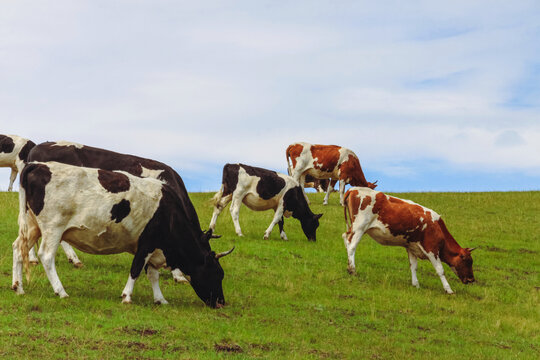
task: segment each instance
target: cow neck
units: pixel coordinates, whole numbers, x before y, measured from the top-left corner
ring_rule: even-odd
[[[446,262],[446,263],[450,263],[451,259],[456,256],[460,254],[461,247],[447,229],[445,224],[443,220],[439,218],[437,221],[443,233],[445,240],[443,243],[443,247],[441,255],[442,260]]]

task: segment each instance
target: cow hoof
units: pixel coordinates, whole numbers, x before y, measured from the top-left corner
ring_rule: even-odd
[[[446,290],[446,293],[449,295],[454,295],[454,292],[451,290]]]
[[[61,298],[66,298],[70,296],[63,290],[60,292],[55,292],[55,294],[59,296]]]
[[[39,263],[39,261],[37,260],[31,260],[28,262],[32,265],[38,265]]]
[[[284,234],[280,236],[282,240],[287,241],[288,241],[288,239],[286,235]]]
[[[74,263],[76,262],[69,261],[72,262],[73,266],[76,268],[82,268],[84,266],[82,262],[79,262],[81,261]]]
[[[124,304],[131,304],[132,302],[130,296],[125,295],[127,294],[122,294],[123,299],[122,302]]]
[[[164,299],[165,298],[161,299],[154,300],[154,304],[159,305],[166,305],[169,303]]]
[[[418,289],[420,288],[419,284],[417,282],[416,284],[412,284],[413,286],[414,287]]]
[[[17,295],[23,295],[24,293],[24,292],[21,286],[19,286],[19,282],[18,281],[13,284],[11,288],[11,289],[15,291]]]
[[[347,270],[350,275],[355,275],[356,273],[355,269],[354,268],[350,268],[350,266]]]
[[[189,283],[189,281],[184,277],[180,278],[176,278],[174,279],[176,283]]]
[[[237,233],[237,236],[241,237],[245,236],[241,233]]]
[[[328,202],[323,202],[322,206],[323,205],[328,205]]]
[[[269,236],[265,234],[263,237],[264,240],[268,240],[269,238]]]

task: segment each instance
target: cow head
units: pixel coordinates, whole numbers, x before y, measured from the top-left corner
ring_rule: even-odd
[[[449,263],[452,269],[462,282],[462,283],[466,284],[474,282],[475,280],[472,267],[473,261],[471,253],[475,248],[462,248],[457,255],[450,259]]]
[[[203,263],[197,266],[196,267],[191,275],[191,285],[198,296],[205,304],[213,308],[222,308],[225,304],[222,286],[222,281],[224,277],[224,272],[218,259],[229,254],[234,250],[234,246],[232,249],[226,252],[217,254],[215,252],[211,251],[205,255]],[[212,231],[210,230],[202,235],[207,241],[212,235]]]
[[[316,231],[319,225],[319,219],[324,214],[315,214],[311,213],[311,214],[307,216],[300,219],[302,228],[304,233],[310,242],[311,241],[316,241]]]

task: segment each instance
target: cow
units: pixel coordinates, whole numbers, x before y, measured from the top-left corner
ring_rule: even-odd
[[[167,304],[159,287],[159,267],[169,268],[176,279],[180,271],[190,277],[190,283],[196,293],[206,305],[216,308],[224,306],[225,302],[222,288],[223,270],[218,259],[230,253],[234,248],[218,255],[211,250],[209,242],[212,232],[200,233],[198,225],[187,214],[182,199],[173,187],[158,179],[136,177],[124,171],[112,171],[68,165],[56,162],[33,162],[27,164],[21,173],[21,186],[26,193],[24,206],[20,208],[19,225],[19,235],[13,244],[13,276],[12,289],[23,295],[22,276],[23,264],[28,274],[28,264],[27,249],[42,236],[42,242],[38,254],[55,293],[62,299],[68,296],[57,274],[55,267],[55,254],[61,239],[84,252],[94,254],[114,254],[126,252],[134,255],[127,283],[122,293],[123,303],[130,303],[134,285],[143,268],[147,267],[147,275],[152,286],[155,304]]]
[[[54,142],[46,142],[36,145],[28,155],[28,161],[35,161],[42,162],[55,161],[76,166],[95,168],[112,171],[117,170],[125,171],[136,176],[154,178],[164,181],[176,192],[181,200],[181,204],[184,208],[186,215],[197,230],[197,238],[201,240],[203,233],[195,209],[189,197],[183,181],[179,174],[175,170],[163,163],[154,160],[126,154],[119,153],[103,149],[67,141],[58,141]],[[186,278],[183,282],[187,282]]]
[[[329,179],[317,179],[313,178],[309,175],[306,175],[304,186],[304,188],[310,187],[314,188],[317,192],[321,193],[325,193],[328,191],[333,192],[335,191],[334,187],[337,182],[337,180]]]
[[[7,167],[11,168],[10,180],[8,188],[8,191],[12,191],[13,185],[17,175],[21,171],[25,164],[29,152],[36,144],[30,140],[14,135],[0,135],[0,167]]]
[[[334,145],[321,145],[317,144],[313,145],[305,142],[300,142],[289,145],[286,151],[286,157],[289,174],[297,181],[298,181],[303,189],[305,181],[305,176],[309,175],[317,179],[326,179],[339,180],[340,205],[343,205],[343,200],[345,185],[360,186],[368,187],[372,189],[376,188],[376,183],[367,182],[364,175],[358,158],[352,150],[342,147]],[[327,205],[330,192],[333,187],[327,187],[326,195],[323,201],[323,205]],[[309,202],[304,192],[307,201]]]
[[[30,152],[36,145],[35,143],[30,140],[14,135],[0,135],[0,167],[11,167],[11,176],[8,191],[12,191],[12,187],[18,173],[21,172],[25,165]],[[66,243],[62,242],[61,244],[68,259],[77,268],[83,267],[83,265],[72,248]],[[30,263],[35,264],[39,263],[33,247],[29,251]]]
[[[232,201],[230,211],[237,236],[243,236],[239,222],[239,212],[242,202],[252,210],[259,211],[273,209],[275,214],[271,223],[264,234],[264,239],[268,239],[275,224],[279,224],[280,236],[283,240],[288,240],[283,228],[284,224],[283,216],[288,217],[292,216],[300,221],[303,231],[309,241],[316,241],[316,230],[319,225],[319,220],[322,214],[314,214],[310,209],[303,195],[299,184],[292,177],[269,170],[242,164],[226,164],[223,169],[222,186],[213,198],[214,208],[212,218],[209,226],[209,230],[214,230],[218,216],[228,203]]]
[[[380,244],[405,247],[408,254],[412,276],[412,286],[419,287],[416,271],[417,267],[417,259],[429,259],[441,280],[444,290],[449,294],[454,293],[445,277],[441,261],[449,265],[463,283],[467,284],[475,281],[472,267],[473,261],[471,255],[474,248],[462,248],[451,235],[440,215],[434,211],[408,200],[401,199],[364,187],[352,187],[345,195],[345,204],[344,208],[347,231],[342,235],[348,255],[348,273],[355,274],[355,250],[365,232]]]

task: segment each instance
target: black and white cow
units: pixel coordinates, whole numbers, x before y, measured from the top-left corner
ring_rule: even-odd
[[[103,149],[66,141],[59,141],[55,142],[47,142],[36,145],[28,155],[28,161],[37,161],[42,162],[55,161],[71,165],[84,167],[97,168],[111,171],[118,170],[125,171],[136,176],[146,178],[155,178],[166,182],[177,194],[180,199],[186,215],[193,225],[196,232],[196,238],[201,239],[203,234],[197,214],[188,194],[182,179],[178,173],[168,165],[154,160],[126,154],[119,153]]]
[[[18,173],[21,172],[25,165],[30,152],[36,145],[30,140],[14,135],[0,135],[0,167],[11,167],[11,176],[8,191],[12,191],[12,187]],[[75,252],[68,244],[62,242],[61,245],[65,252],[68,259],[74,266],[78,268],[83,266],[82,262],[80,261]],[[38,260],[33,247],[29,251],[29,258],[31,263],[37,264]]]
[[[12,191],[13,185],[17,175],[21,171],[25,164],[29,151],[36,145],[32,141],[15,135],[0,135],[0,167],[7,167],[11,168],[10,180],[8,188],[8,191]]]
[[[28,268],[27,249],[42,237],[39,256],[55,293],[62,298],[68,296],[56,272],[54,259],[60,241],[64,240],[80,250],[92,254],[112,254],[128,252],[134,255],[129,277],[122,294],[124,303],[130,303],[134,285],[143,268],[147,266],[147,274],[152,286],[155,303],[167,303],[159,287],[159,267],[168,267],[176,278],[180,271],[190,276],[190,282],[197,295],[210,307],[222,307],[225,303],[222,287],[223,272],[218,259],[231,251],[216,255],[210,248],[209,240],[212,232],[200,233],[200,228],[187,215],[182,200],[172,187],[157,179],[137,177],[122,171],[113,171],[73,166],[55,162],[39,163],[28,163],[21,175],[21,185],[26,195],[24,206],[20,208],[19,225],[19,236],[13,244],[13,279],[12,288],[19,294],[23,294],[22,279],[22,268]]]
[[[228,203],[232,201],[230,211],[237,235],[243,236],[239,222],[239,212],[242,202],[252,210],[259,211],[271,209],[275,211],[274,218],[264,234],[264,240],[268,238],[274,226],[279,223],[280,238],[287,240],[283,227],[284,223],[283,216],[287,217],[292,216],[300,221],[303,230],[309,241],[316,241],[316,230],[319,225],[319,219],[323,214],[314,214],[308,206],[298,182],[290,176],[273,171],[241,164],[226,164],[223,169],[222,186],[213,198],[214,208],[213,214],[209,228],[214,231],[218,216]]]

